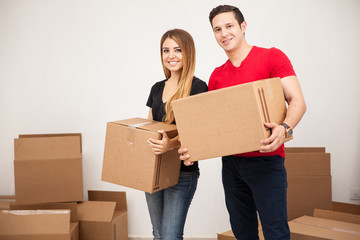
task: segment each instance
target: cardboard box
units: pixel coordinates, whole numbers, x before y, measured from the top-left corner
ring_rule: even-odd
[[[236,239],[232,231],[233,230],[229,230],[229,231],[222,233],[218,234],[217,239],[220,240],[236,240]],[[259,235],[259,240],[265,240],[262,229],[260,222],[259,223],[259,232],[258,237]]]
[[[332,192],[330,164],[330,154],[328,153],[315,152],[309,153],[304,153],[304,151],[300,151],[297,153],[286,153],[285,165],[287,172],[287,183],[288,181],[287,195],[288,221],[305,215],[312,215],[314,207],[316,208],[332,210]]]
[[[0,196],[0,210],[10,210],[10,206],[15,203],[15,196],[10,195],[8,196]]]
[[[22,203],[60,202],[77,201],[83,201],[82,165],[81,134],[43,134],[41,135],[21,135],[14,141],[15,153],[14,167],[15,169],[15,181],[16,203]]]
[[[107,125],[104,155],[102,172],[102,176],[101,180],[125,186],[152,193],[177,184],[179,176],[181,163],[176,149],[167,152],[161,155],[155,155],[152,151],[147,142],[148,138],[161,139],[161,136],[157,130],[164,130],[170,138],[177,136],[176,125],[162,123],[140,118],[132,118],[132,119],[110,122]]]
[[[286,147],[285,149],[285,153],[325,153],[325,147]]]
[[[78,222],[70,222],[70,210],[2,210],[0,213],[0,239],[5,240],[30,240],[41,239],[64,240],[78,240]]]
[[[261,146],[260,141],[270,136],[270,130],[264,126],[264,122],[275,122],[281,124],[286,114],[286,106],[280,78],[272,78],[239,85],[200,94],[173,101],[172,105],[182,146],[187,147],[190,155],[190,160],[194,161],[211,158],[255,151],[259,150]]]
[[[294,240],[349,240],[360,240],[360,216],[351,214],[336,212],[325,210],[314,210],[314,217],[308,216],[304,216],[293,220],[289,222],[289,226],[291,231],[291,239]]]
[[[89,201],[83,202],[78,204],[78,214],[80,222],[80,240],[128,240],[127,210],[126,197],[126,192],[115,192],[93,191],[89,191]]]

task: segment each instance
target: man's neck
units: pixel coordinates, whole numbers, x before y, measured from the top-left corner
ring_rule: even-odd
[[[227,55],[229,59],[234,66],[239,67],[244,59],[247,57],[252,48],[252,46],[246,43],[248,42],[244,41],[239,48],[235,49],[231,50],[233,51],[226,52]]]

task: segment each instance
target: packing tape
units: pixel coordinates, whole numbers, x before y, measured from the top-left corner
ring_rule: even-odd
[[[148,122],[144,122],[136,124],[128,125],[127,132],[127,142],[129,147],[134,147],[135,135],[135,129],[146,125],[152,124],[155,122],[153,121],[146,121]]]
[[[18,215],[37,215],[42,214],[40,215],[49,214],[70,214],[70,210],[3,210],[2,212],[7,214]]]
[[[136,128],[151,124],[155,123],[153,122],[155,121],[151,121],[149,122],[145,122],[136,124],[128,125],[128,127],[132,128]]]

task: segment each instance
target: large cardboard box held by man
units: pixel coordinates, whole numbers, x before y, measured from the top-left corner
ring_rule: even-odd
[[[147,142],[148,138],[161,139],[161,135],[157,130],[164,130],[171,139],[177,135],[176,125],[171,124],[167,124],[160,122],[152,121],[148,119],[138,118],[133,118],[119,121],[109,122],[107,125],[103,165],[102,174],[102,180],[113,183],[133,188],[151,193],[174,185],[178,183],[181,163],[176,149],[172,150],[160,155],[155,155],[152,151]]]
[[[330,153],[326,153],[324,148],[285,148],[286,156],[285,165],[287,172],[287,183],[288,181],[287,195],[288,221],[305,215],[312,215],[313,209],[316,208],[332,210],[333,206],[332,199],[332,191],[330,163]]]
[[[14,164],[15,174],[15,181],[16,203],[22,203],[62,202],[77,201],[83,201],[82,162],[81,134],[44,134],[42,135],[21,135],[14,140],[15,156]]]
[[[41,239],[64,240],[79,240],[79,226],[78,222],[70,222],[70,210],[2,210],[0,213],[0,240],[30,240]]]
[[[204,93],[173,101],[172,105],[174,112],[177,126],[182,145],[187,148],[190,155],[190,160],[194,161],[216,157],[248,152],[259,150],[261,146],[260,141],[270,136],[270,130],[264,126],[264,122],[273,122],[281,124],[286,114],[286,106],[280,78],[271,79],[261,80]]]
[[[89,200],[78,204],[78,215],[80,223],[80,240],[127,240],[128,238],[127,206],[126,199],[126,192],[97,191],[88,191]]]

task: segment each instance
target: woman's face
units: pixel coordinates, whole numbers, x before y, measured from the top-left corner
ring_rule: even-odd
[[[183,66],[182,55],[182,51],[179,46],[173,39],[169,38],[168,38],[163,42],[162,51],[162,58],[164,66],[172,72],[178,72],[182,70]]]

